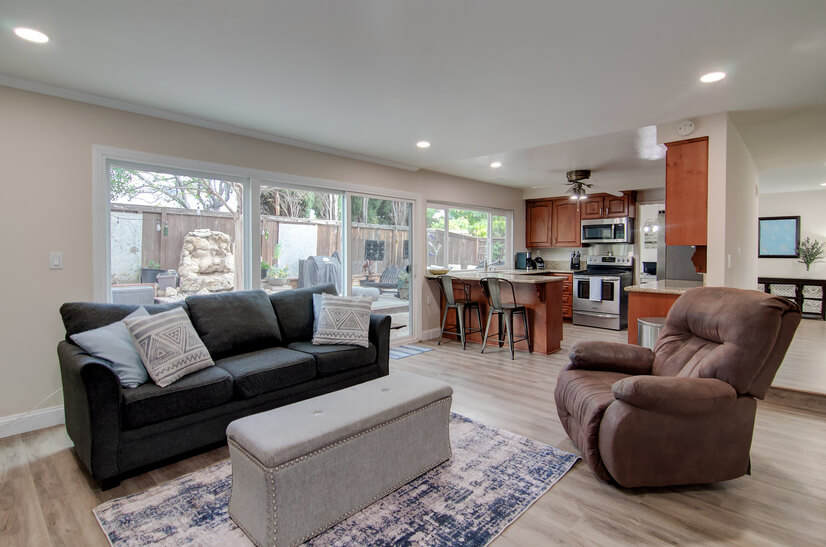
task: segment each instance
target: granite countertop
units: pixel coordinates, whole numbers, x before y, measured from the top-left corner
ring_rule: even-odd
[[[547,267],[545,268],[528,270],[504,269],[497,269],[495,273],[499,273],[511,275],[545,275],[553,273],[557,273],[570,274],[579,272],[585,270],[573,270],[569,268],[559,268],[557,267],[553,268]]]
[[[690,289],[703,286],[703,283],[699,281],[673,280],[666,279],[642,283],[643,284],[629,286],[624,289],[628,292],[681,295]]]
[[[479,280],[485,277],[498,277],[515,283],[526,284],[542,284],[552,282],[562,282],[564,278],[560,276],[542,275],[530,275],[503,273],[503,271],[491,272],[459,271],[455,271],[448,274],[457,278],[470,281]],[[424,275],[426,279],[435,279],[439,277],[428,272]],[[504,270],[504,272],[509,272],[512,270]]]

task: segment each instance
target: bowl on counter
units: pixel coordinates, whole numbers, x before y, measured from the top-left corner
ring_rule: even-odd
[[[428,272],[432,275],[443,275],[447,274],[450,270],[447,268],[428,268]]]

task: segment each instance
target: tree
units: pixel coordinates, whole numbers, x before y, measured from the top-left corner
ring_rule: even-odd
[[[150,205],[167,206],[175,206],[186,209],[197,209],[205,211],[225,211],[237,218],[240,214],[240,207],[242,192],[240,184],[226,181],[114,167],[110,171],[111,200],[125,198],[129,201],[144,201]]]

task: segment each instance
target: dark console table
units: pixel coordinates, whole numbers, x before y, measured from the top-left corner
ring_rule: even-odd
[[[813,318],[826,320],[826,306],[824,306],[824,295],[826,295],[826,280],[791,278],[781,278],[759,277],[758,284],[765,292],[775,295],[785,297],[795,302],[800,306],[804,318]]]

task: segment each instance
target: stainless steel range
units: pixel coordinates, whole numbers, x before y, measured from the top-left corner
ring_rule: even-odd
[[[573,299],[573,324],[620,330],[627,328],[628,314],[627,306],[628,298],[624,288],[633,283],[633,258],[625,256],[601,255],[586,256],[586,271],[574,274]]]

